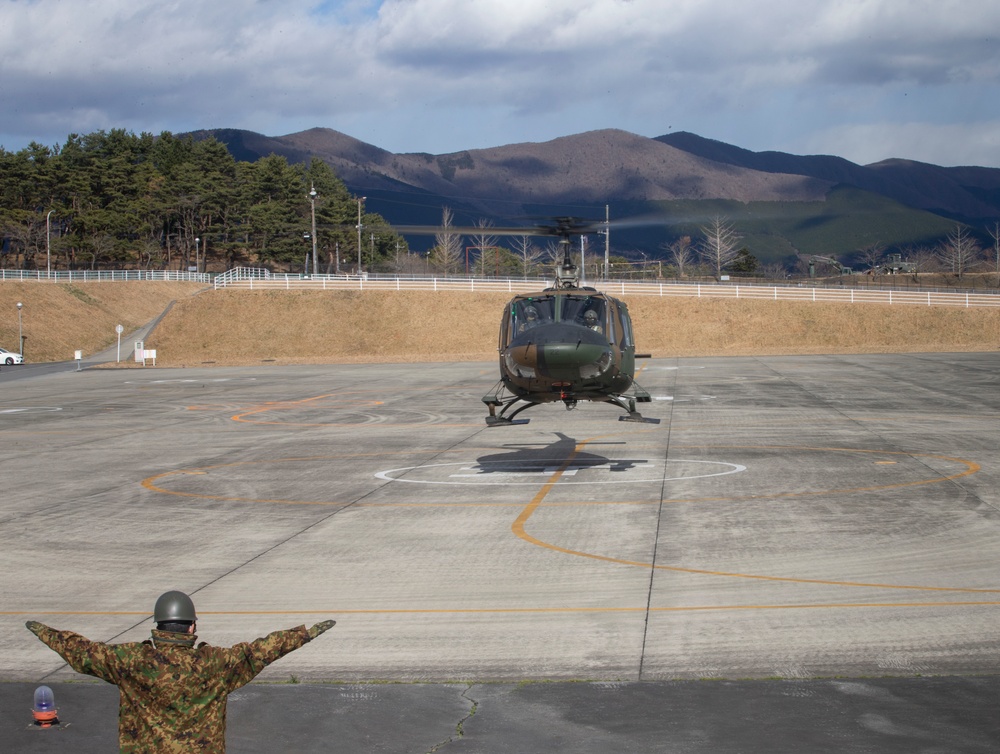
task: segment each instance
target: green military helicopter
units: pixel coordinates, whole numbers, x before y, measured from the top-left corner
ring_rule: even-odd
[[[581,286],[578,268],[571,262],[571,237],[604,230],[607,224],[560,216],[550,225],[539,226],[529,231],[518,229],[516,233],[558,237],[561,248],[562,263],[557,265],[552,286],[536,293],[517,295],[504,307],[499,334],[499,365],[501,378],[491,392],[481,399],[490,410],[485,422],[491,426],[528,423],[514,418],[523,411],[537,405],[561,401],[568,410],[574,409],[580,400],[614,404],[625,412],[620,421],[659,423],[659,419],[646,418],[636,411],[636,403],[651,402],[650,394],[638,385],[634,379],[636,351],[631,320],[625,303],[591,287]]]
[[[524,410],[542,404],[560,401],[571,411],[581,401],[611,403],[624,411],[620,421],[659,423],[659,419],[644,418],[636,409],[636,403],[651,402],[650,394],[634,381],[636,350],[627,304],[593,288],[580,285],[580,276],[571,254],[571,238],[607,230],[609,223],[557,216],[548,224],[525,228],[487,228],[490,235],[558,237],[562,262],[556,265],[553,286],[536,293],[517,295],[504,307],[499,334],[499,380],[492,391],[481,399],[490,410],[485,422],[490,426],[526,424],[528,419],[514,420]],[[483,233],[483,228],[396,226],[397,232],[427,234],[445,231],[465,235]]]

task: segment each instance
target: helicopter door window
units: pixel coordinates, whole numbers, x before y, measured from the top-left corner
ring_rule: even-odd
[[[622,323],[625,347],[630,347],[634,346],[634,337],[633,337],[631,321],[626,307],[622,305],[619,305],[619,313]]]

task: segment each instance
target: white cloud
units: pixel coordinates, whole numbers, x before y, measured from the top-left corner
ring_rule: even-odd
[[[943,166],[960,166],[977,165],[1000,166],[1000,120],[991,122],[958,125],[954,124],[902,123],[887,122],[837,127],[814,133],[801,142],[802,149],[811,153],[835,154],[860,164],[868,164],[891,158],[913,159]]]
[[[0,144],[16,149],[33,139],[56,144],[69,133],[116,127],[153,131],[232,126],[278,135],[318,125],[335,128],[395,151],[444,151],[547,138],[603,127],[617,127],[651,136],[682,128],[751,148],[792,149],[792,145],[848,143],[824,138],[848,133],[889,134],[894,123],[950,136],[1000,118],[1000,42],[989,30],[1000,28],[1000,5],[967,0],[824,0],[772,0],[763,4],[734,0],[348,0],[333,1],[203,0],[78,2],[37,0],[0,3],[0,100],[5,106]],[[967,156],[970,143],[1000,166],[983,139],[960,139],[952,148]],[[946,150],[925,140],[912,140],[919,160]],[[870,144],[898,145],[896,139],[871,137]]]

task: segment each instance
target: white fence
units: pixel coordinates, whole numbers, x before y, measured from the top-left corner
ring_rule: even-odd
[[[0,282],[8,281],[21,282],[52,282],[56,283],[75,282],[157,281],[186,282],[195,282],[212,283],[212,275],[205,273],[166,271],[145,271],[139,270],[117,271],[79,270],[71,271],[15,270],[0,269]]]
[[[771,286],[691,283],[606,281],[585,283],[590,287],[617,296],[682,296],[689,297],[849,303],[875,303],[895,305],[978,307],[1000,307],[1000,294],[986,293],[834,288],[807,286]],[[422,278],[335,276],[268,275],[259,277],[244,275],[214,280],[217,288],[309,290],[368,290],[501,292],[513,294],[537,291],[550,285],[548,280],[448,278]]]
[[[57,272],[0,270],[0,281],[48,282],[155,281],[185,281],[213,283],[216,289],[356,290],[500,292],[514,294],[541,290],[550,284],[548,279],[411,277],[352,275],[317,275],[311,276],[274,274],[265,269],[240,267],[215,276],[204,273],[155,271],[61,271]],[[706,298],[763,299],[778,301],[793,301],[963,307],[1000,307],[1000,295],[994,292],[987,293],[832,287],[808,285],[755,285],[667,282],[586,281],[586,285],[615,296],[676,296]]]

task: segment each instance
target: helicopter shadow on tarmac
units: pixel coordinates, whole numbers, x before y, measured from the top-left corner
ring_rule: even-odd
[[[645,459],[611,459],[600,454],[579,450],[577,440],[556,431],[557,441],[548,444],[532,443],[504,446],[514,448],[511,451],[480,456],[477,460],[477,472],[481,474],[519,474],[554,473],[558,471],[575,473],[576,471],[597,468],[606,468],[612,472],[623,472],[650,463]],[[624,445],[623,441],[603,444]]]

